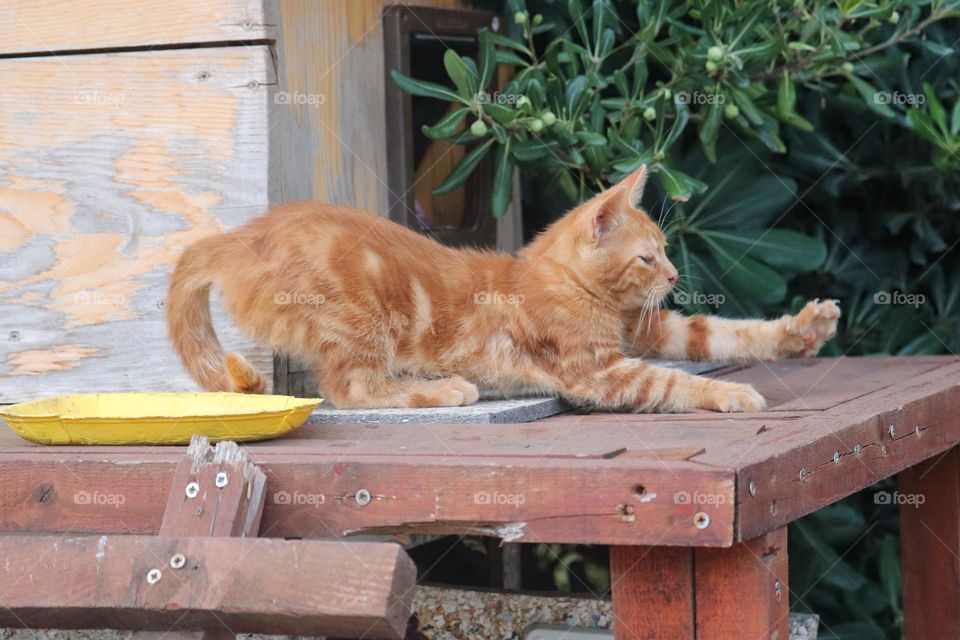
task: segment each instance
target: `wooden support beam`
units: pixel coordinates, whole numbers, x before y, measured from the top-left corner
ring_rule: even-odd
[[[264,473],[250,461],[247,452],[236,443],[229,441],[218,442],[214,449],[205,436],[193,436],[187,454],[176,466],[159,535],[186,536],[224,536],[257,537],[266,497],[266,478]]]
[[[233,632],[377,638],[402,638],[410,614],[417,569],[399,545],[350,542],[231,538],[225,537],[105,536],[72,537],[1,535],[0,541],[0,627],[33,628],[110,628],[163,631],[204,630],[219,632],[226,628]]]
[[[960,521],[960,447],[954,447],[944,454],[902,472],[899,477],[902,573],[903,578],[904,628],[906,640],[919,640],[960,637]]]
[[[782,528],[753,540],[737,544],[729,548],[611,547],[611,579],[615,636],[617,640],[739,640],[743,638],[786,640],[789,636],[789,599],[788,595],[786,529]]]

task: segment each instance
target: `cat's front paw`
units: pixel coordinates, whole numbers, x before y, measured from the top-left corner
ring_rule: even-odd
[[[822,301],[818,299],[807,303],[801,311],[794,316],[786,316],[782,319],[783,331],[779,345],[779,357],[806,357],[815,356],[826,342],[835,336],[837,331],[837,322],[841,315],[841,311],[837,300],[828,300]]]
[[[720,382],[711,390],[704,408],[710,409],[722,412],[750,412],[763,410],[766,406],[766,400],[751,385],[727,382]]]

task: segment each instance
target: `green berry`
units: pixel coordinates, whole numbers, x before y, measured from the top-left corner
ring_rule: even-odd
[[[899,12],[895,11],[894,10],[890,16],[889,15],[888,22],[892,24],[896,24],[899,22],[900,16]]]
[[[653,158],[655,162],[656,160],[657,162],[662,161],[665,157],[665,153],[662,151],[658,151],[654,154]]]
[[[665,100],[670,100],[672,96],[672,91],[668,88],[664,88],[662,91],[662,95]]]
[[[730,103],[725,105],[724,110],[724,114],[726,118],[730,119],[734,119],[738,117],[740,113],[740,111],[736,104]]]
[[[554,113],[550,111],[545,111],[541,116],[543,123],[547,126],[551,126],[555,123],[557,119]]]
[[[542,119],[538,118],[534,118],[536,119],[531,120],[528,125],[530,130],[536,133],[542,131],[544,127],[544,123]]]
[[[516,12],[514,16],[514,20],[516,24],[521,25],[526,23],[527,19],[527,12]]]
[[[712,60],[708,60],[705,64],[706,70],[711,74],[716,72],[718,68],[718,64]]]
[[[643,115],[644,119],[648,121],[652,121],[656,119],[657,113],[656,115],[656,110],[652,107],[648,107],[644,110]]]
[[[470,132],[475,136],[480,137],[484,136],[488,131],[487,125],[481,120],[477,120],[472,124],[470,128]]]
[[[517,99],[516,104],[517,108],[529,107],[530,101],[527,96],[521,96]]]
[[[708,50],[707,54],[710,61],[718,62],[722,60],[724,56],[724,53],[722,48],[718,46],[711,46]]]
[[[845,73],[852,73],[854,69],[854,65],[852,63],[848,62],[844,62],[841,66],[842,71]]]
[[[536,25],[540,25],[543,21],[543,16],[540,14],[536,14],[533,18],[533,24]]]

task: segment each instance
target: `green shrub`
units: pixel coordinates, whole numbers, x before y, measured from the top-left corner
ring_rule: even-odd
[[[839,337],[827,345],[826,355],[960,352],[960,289],[953,285],[960,262],[960,61],[953,49],[960,40],[959,0],[742,2],[726,0],[636,1],[477,0],[477,4],[506,16],[504,34],[483,33],[477,62],[448,53],[445,63],[456,90],[426,85],[394,73],[394,79],[410,92],[457,103],[458,108],[425,134],[473,149],[439,189],[451,189],[465,180],[484,154],[495,154],[493,214],[504,213],[514,166],[523,179],[524,217],[538,227],[645,162],[657,179],[645,205],[665,224],[684,288],[673,301],[692,310],[711,310],[690,292],[724,295],[718,313],[778,314],[812,296],[841,298],[844,311]],[[809,608],[822,616],[821,638],[901,638],[896,508],[875,504],[866,491],[805,518],[790,528],[792,608]],[[582,546],[539,548],[535,562],[560,589],[603,591],[607,583],[601,554]],[[496,62],[514,65],[514,78],[499,95],[484,93]]]

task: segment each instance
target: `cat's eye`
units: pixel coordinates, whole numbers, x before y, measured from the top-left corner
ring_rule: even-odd
[[[640,256],[641,260],[647,264],[650,265],[654,264],[655,260],[655,256]]]

